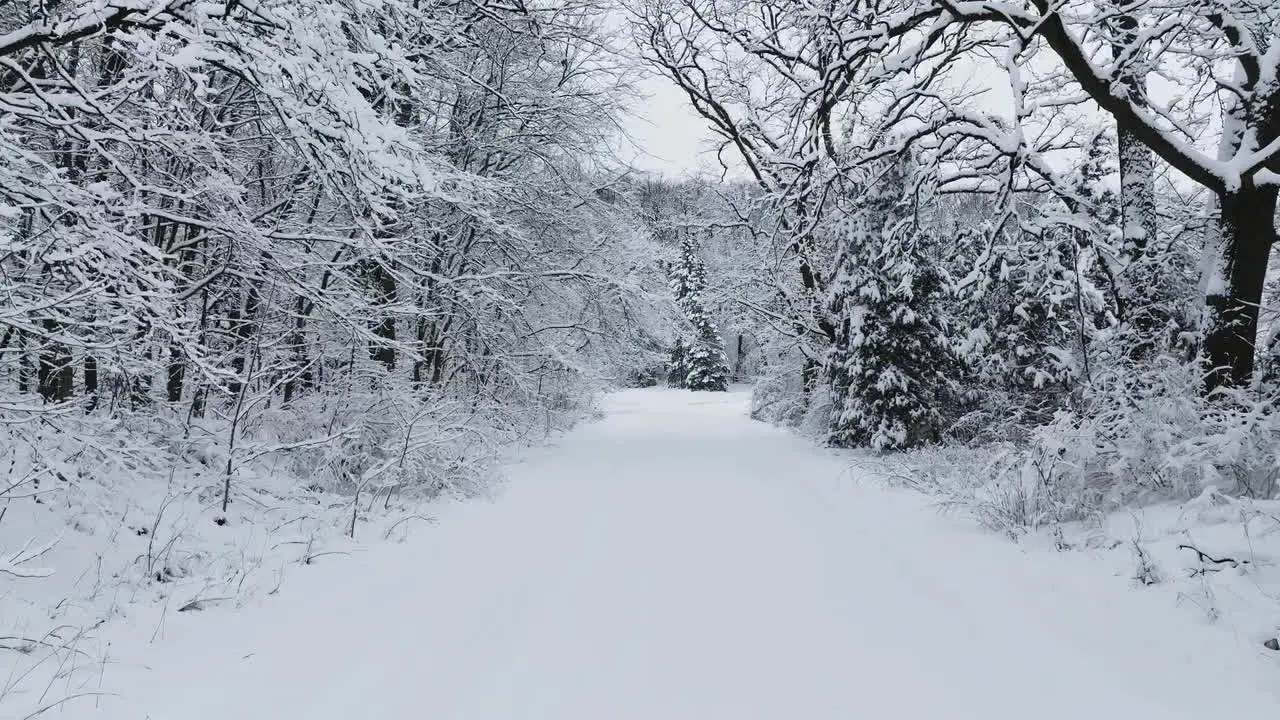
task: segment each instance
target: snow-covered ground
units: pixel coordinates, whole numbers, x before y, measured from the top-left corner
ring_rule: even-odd
[[[418,529],[402,543],[372,543],[294,570],[274,594],[242,607],[211,602],[202,612],[174,612],[112,623],[106,662],[45,692],[47,702],[72,692],[96,692],[59,706],[56,717],[130,720],[428,718],[433,720],[636,719],[1002,718],[1272,718],[1280,711],[1280,661],[1252,638],[1209,624],[1161,594],[1142,591],[1087,555],[1012,543],[961,518],[939,515],[928,498],[851,474],[847,459],[746,417],[746,395],[645,390],[610,396],[604,420],[571,432],[556,446],[531,451],[508,472],[509,484],[494,500],[444,505],[435,524]],[[9,577],[0,611],[20,593]]]
[[[1159,504],[1117,512],[1093,521],[1068,523],[1055,527],[1041,528],[1020,539],[1024,547],[1048,552],[1061,551],[1110,572],[1116,577],[1183,609],[1190,617],[1237,636],[1249,649],[1260,651],[1280,676],[1280,501],[1228,497],[1210,489],[1188,502]]]

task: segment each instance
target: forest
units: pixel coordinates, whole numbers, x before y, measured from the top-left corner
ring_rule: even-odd
[[[752,416],[897,470],[903,482],[974,510],[988,525],[1010,532],[1203,493],[1271,501],[1280,495],[1280,284],[1271,268],[1280,176],[1280,3],[1257,0],[0,0],[0,541],[0,581],[40,582],[56,542],[18,517],[34,502],[103,514],[138,535],[158,533],[167,507],[188,503],[207,534],[256,516],[265,502],[323,504],[314,521],[354,538],[381,515],[438,498],[484,495],[505,455],[592,418],[602,392],[658,385],[709,393],[750,386]],[[714,138],[706,150],[718,172],[669,178],[627,161],[627,120],[646,106],[639,79],[647,74],[676,89]],[[177,533],[118,570],[159,584],[184,576]]]
[[[535,9],[487,2],[171,3],[167,2],[4,3],[3,70],[4,308],[0,341],[8,452],[15,455],[17,485],[135,459],[159,475],[195,456],[222,482],[224,511],[240,468],[282,457],[296,476],[348,492],[395,487],[428,492],[467,485],[488,450],[573,414],[593,384],[650,347],[657,315],[647,297],[665,286],[646,263],[653,243],[607,161],[610,136],[627,89],[620,56],[590,3]],[[94,441],[116,432],[121,442]]]
[[[940,444],[983,447],[995,461],[967,470],[1004,489],[1000,521],[1022,524],[1075,518],[1154,498],[1195,496],[1207,488],[1269,500],[1277,491],[1274,407],[1278,340],[1268,262],[1276,236],[1276,200],[1280,187],[1280,44],[1274,43],[1280,11],[1268,2],[956,3],[947,0],[779,3],[732,0],[649,2],[637,13],[636,34],[645,59],[679,87],[720,139],[719,151],[745,163],[752,190],[721,211],[763,258],[712,272],[727,289],[733,278],[754,278],[725,293],[749,312],[731,313],[762,341],[754,410],[760,418],[800,425],[836,446],[895,451]]]

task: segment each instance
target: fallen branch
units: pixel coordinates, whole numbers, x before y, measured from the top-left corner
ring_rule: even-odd
[[[1244,564],[1248,564],[1249,560],[1238,560],[1228,557],[1220,558],[1215,558],[1207,554],[1195,547],[1187,544],[1180,544],[1177,549],[1183,549],[1190,550],[1196,553],[1202,566],[1207,562],[1216,565],[1227,565],[1232,568],[1237,568]],[[1217,571],[1223,569],[1218,567],[1202,567],[1201,572],[1208,571]]]

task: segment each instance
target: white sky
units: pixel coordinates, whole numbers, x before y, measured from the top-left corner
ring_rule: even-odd
[[[713,151],[713,137],[707,125],[690,106],[686,97],[671,81],[663,77],[651,74],[639,83],[640,90],[646,97],[636,100],[634,115],[626,121],[625,128],[631,136],[634,147],[624,148],[622,155],[640,169],[676,178],[704,171],[719,174],[720,168]]]
[[[715,138],[707,124],[690,106],[687,97],[668,79],[637,61],[636,72],[646,75],[636,83],[644,97],[635,101],[632,115],[624,120],[624,128],[632,142],[621,147],[621,157],[635,167],[674,179],[697,174],[719,177],[724,171],[715,155]],[[953,70],[954,78],[963,80],[968,87],[984,87],[991,92],[982,97],[970,99],[969,103],[979,110],[1007,116],[1012,108],[1012,99],[1003,67],[994,61],[970,59],[959,63]],[[745,169],[735,150],[727,149],[724,160],[731,165],[730,177],[744,177]],[[1171,100],[1169,89],[1156,79],[1152,83],[1151,94],[1163,103]],[[1207,140],[1198,144],[1212,156],[1217,129],[1209,126],[1205,133]],[[1100,122],[1105,120],[1096,108],[1087,104],[1075,109],[1084,118],[1096,117]],[[1182,179],[1181,174],[1170,169],[1173,178]],[[1050,62],[1046,57],[1040,57],[1039,63]],[[1075,157],[1070,155],[1066,161],[1073,164]]]

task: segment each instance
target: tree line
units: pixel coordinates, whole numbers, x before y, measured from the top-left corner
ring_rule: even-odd
[[[753,281],[722,280],[743,289],[767,366],[754,401],[760,417],[812,425],[833,444],[898,450],[954,439],[1033,439],[1022,459],[1053,446],[1052,474],[1067,474],[1081,493],[1146,461],[1136,484],[1179,485],[1177,456],[1239,487],[1258,480],[1275,491],[1274,473],[1268,474],[1276,360],[1268,274],[1280,187],[1280,9],[1270,2],[956,2],[952,0],[647,0],[632,11],[634,38],[649,64],[679,88],[713,132],[727,171],[741,171],[755,188],[750,199],[731,200],[721,216],[763,248]]]
[[[0,383],[8,423],[90,414],[150,416],[177,424],[167,433],[190,437],[194,426],[217,435],[228,486],[239,464],[289,446],[320,455],[309,465],[350,484],[448,481],[452,461],[437,456],[449,443],[489,444],[488,431],[518,435],[580,405],[599,378],[611,377],[649,345],[667,289],[650,269],[652,234],[617,185],[626,172],[611,157],[631,83],[605,8],[590,0],[535,4],[516,0],[321,0],[160,0],[34,0],[0,3]]]

